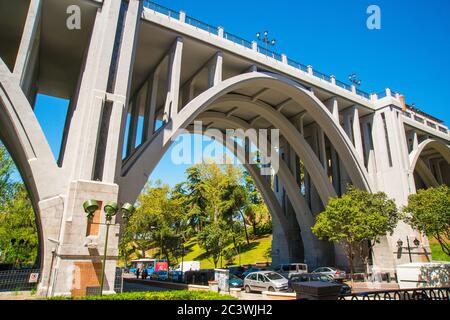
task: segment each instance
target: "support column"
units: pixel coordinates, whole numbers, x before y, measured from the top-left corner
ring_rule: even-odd
[[[352,130],[354,141],[355,146],[357,153],[363,161],[364,159],[363,148],[361,130],[360,124],[358,107],[354,105],[353,110],[353,130]]]
[[[37,89],[35,86],[36,80],[38,73],[39,55],[40,37],[40,30],[42,14],[42,0],[31,0],[30,2],[28,11],[15,63],[13,72],[14,76],[18,79],[19,83],[31,105],[33,108]]]
[[[137,136],[137,130],[139,113],[140,99],[139,95],[137,95],[135,101],[131,103],[131,108],[130,113],[131,113],[129,130],[128,133],[128,138],[126,152],[126,157],[130,156],[135,149],[136,140]]]
[[[219,84],[222,80],[223,59],[223,55],[222,52],[217,52],[208,69],[208,80],[209,88],[213,87]]]
[[[169,62],[167,88],[167,95],[164,110],[164,117],[167,121],[172,118],[178,113],[179,103],[180,78],[181,76],[181,62],[182,56],[183,42],[182,38],[178,37],[175,42],[172,48],[171,52],[169,56]]]
[[[21,86],[23,85],[25,74],[27,70],[28,65],[30,61],[30,57],[34,48],[34,44],[37,39],[37,36],[39,32],[39,27],[41,22],[41,18],[42,0],[31,0],[30,2],[28,11],[20,43],[19,48],[14,67],[13,73],[19,80]]]
[[[109,183],[116,182],[116,178],[120,175],[124,137],[130,92],[133,68],[140,26],[140,19],[142,14],[143,6],[142,1],[136,0],[130,0],[129,3],[124,25],[123,37],[121,42],[119,60],[117,63],[117,74],[116,78],[121,80],[115,82],[114,89],[114,97],[116,97],[113,102],[108,135],[103,176],[103,181]],[[127,148],[127,152],[135,148],[137,126],[140,104],[140,92],[138,92],[134,107],[132,120],[134,124],[133,130],[130,129],[131,139],[128,146],[133,148],[131,149]]]
[[[333,97],[325,102],[325,104],[329,111],[332,113],[333,119],[337,121],[338,124],[339,122],[339,115],[338,102],[336,97]]]
[[[70,170],[69,175],[72,180],[80,179],[89,180],[93,178],[97,141],[99,134],[102,111],[111,70],[111,64],[116,34],[119,36],[122,26],[119,22],[119,15],[124,14],[126,8],[121,1],[104,0],[102,8],[98,9],[96,16],[88,51],[76,105],[74,110],[67,137],[67,141],[65,149],[63,168]]]
[[[157,68],[148,83],[147,94],[147,98],[145,108],[144,123],[143,138],[143,142],[147,141],[153,136],[155,128],[156,112],[156,108],[157,96],[159,80],[159,68]]]

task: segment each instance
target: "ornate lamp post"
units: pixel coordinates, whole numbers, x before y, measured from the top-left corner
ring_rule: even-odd
[[[412,263],[412,256],[411,247],[410,243],[409,236],[406,236],[407,243],[407,247],[403,247],[403,242],[400,238],[397,242],[397,246],[399,250],[403,249],[407,249],[408,251],[408,252],[410,263]],[[419,247],[420,243],[420,242],[416,237],[413,241],[413,243],[415,247]],[[415,253],[418,254],[420,253]]]
[[[262,42],[265,43],[266,47],[266,50],[268,50],[269,45],[275,46],[276,42],[276,40],[274,39],[270,40],[268,36],[269,32],[268,31],[264,31],[262,37],[261,32],[257,32],[256,35],[257,39]]]
[[[352,73],[354,74],[349,75],[349,81],[353,83],[354,85],[359,86],[361,85],[361,80],[357,79],[357,77],[356,73]]]
[[[116,202],[112,202],[105,205],[104,208],[106,215],[105,217],[106,223],[94,223],[91,221],[92,224],[106,225],[106,233],[104,249],[103,260],[102,266],[100,295],[103,295],[104,280],[106,263],[108,242],[109,234],[109,229],[112,224],[112,218],[120,211],[124,220],[128,221],[134,211],[134,206],[128,203],[123,204],[123,205],[119,210],[119,206]],[[89,220],[92,220],[96,211],[98,210],[99,206],[98,202],[95,200],[87,200],[83,205],[84,210]]]

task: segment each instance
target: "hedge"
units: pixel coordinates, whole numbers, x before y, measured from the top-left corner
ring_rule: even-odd
[[[235,298],[228,295],[222,295],[214,292],[200,291],[195,291],[180,290],[176,291],[150,292],[136,292],[124,293],[100,296],[72,297],[55,297],[49,299],[51,300],[239,300]]]

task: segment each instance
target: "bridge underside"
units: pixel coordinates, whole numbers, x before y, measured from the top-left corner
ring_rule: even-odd
[[[363,98],[354,91],[343,90],[330,80],[318,79],[312,68],[302,71],[293,68],[286,58],[276,61],[244,45],[238,45],[217,33],[210,33],[183,22],[183,13],[176,19],[144,7],[142,1],[46,0],[0,0],[0,125],[0,137],[10,151],[27,185],[37,214],[41,232],[42,274],[40,280],[40,294],[61,295],[83,295],[90,288],[99,286],[100,256],[105,238],[104,226],[94,227],[85,217],[81,203],[88,199],[96,199],[104,204],[109,201],[134,202],[158,163],[181,129],[192,133],[195,121],[201,121],[205,134],[222,133],[229,129],[278,129],[280,138],[277,146],[271,138],[262,141],[250,135],[244,138],[275,157],[267,166],[276,169],[271,175],[261,175],[261,166],[244,163],[264,198],[273,218],[272,256],[274,263],[305,261],[309,266],[330,265],[346,268],[346,260],[341,246],[318,240],[311,231],[316,215],[323,210],[330,198],[341,195],[350,184],[371,192],[384,191],[400,205],[405,205],[408,196],[416,189],[450,183],[449,135],[441,130],[432,130],[405,118],[400,99],[390,96],[377,100]],[[55,159],[33,110],[37,94],[45,94],[70,100],[59,157]],[[408,262],[407,256],[396,255],[397,240],[417,233],[401,222],[393,236],[385,236],[373,250],[371,267],[374,273],[382,271],[394,272],[396,264]],[[112,288],[117,257],[118,231],[110,234],[107,266],[107,288]],[[72,4],[78,5],[82,16],[80,29],[70,30],[66,27],[67,7]],[[251,158],[249,148],[239,144],[234,151],[241,161]],[[105,217],[100,209],[94,218],[103,223]],[[415,261],[427,260],[426,255],[415,255]]]

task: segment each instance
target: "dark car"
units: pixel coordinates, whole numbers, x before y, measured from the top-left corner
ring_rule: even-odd
[[[245,272],[245,268],[244,268],[240,266],[232,266],[228,267],[230,274],[230,275],[234,275],[240,278],[243,278],[243,273]]]
[[[294,292],[295,290],[296,284],[300,283],[305,282],[319,281],[328,282],[341,285],[340,293],[338,294],[343,295],[351,294],[352,288],[348,285],[344,283],[337,281],[330,276],[321,274],[304,273],[302,274],[296,274],[292,275],[289,279],[288,286],[288,292]]]
[[[232,288],[243,288],[244,284],[244,280],[237,276],[233,274],[230,274],[229,283],[229,287]]]

